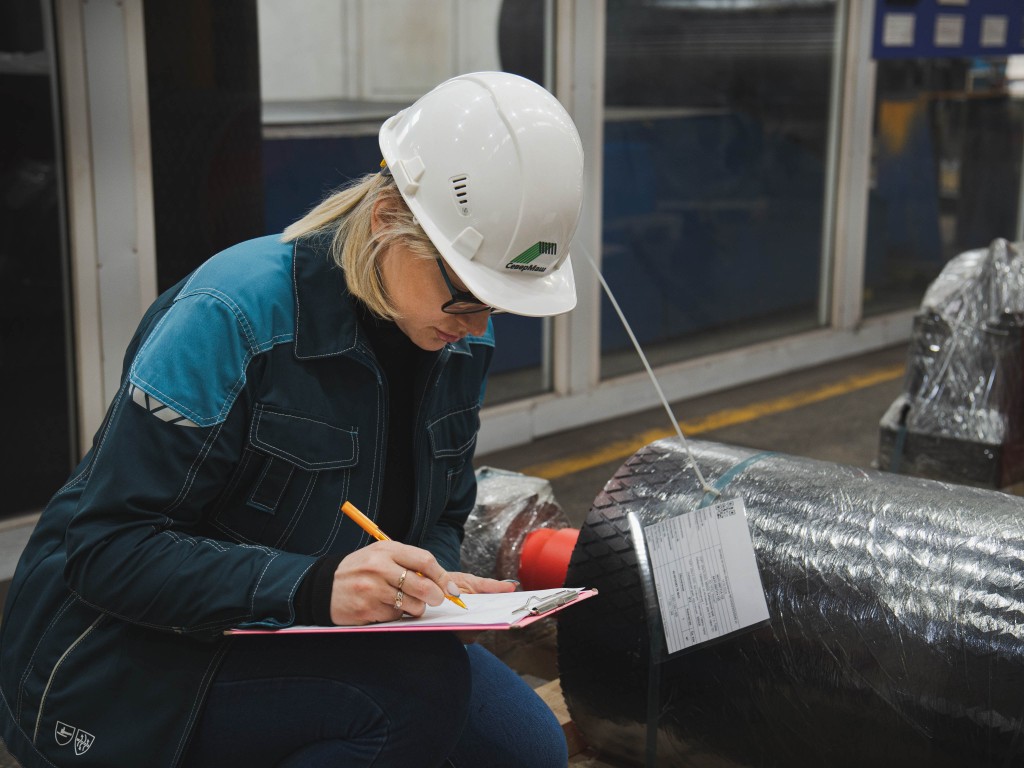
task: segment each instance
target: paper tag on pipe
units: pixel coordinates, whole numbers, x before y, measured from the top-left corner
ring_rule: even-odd
[[[769,615],[742,499],[729,499],[647,526],[644,532],[665,633],[666,649],[669,655],[767,621]]]

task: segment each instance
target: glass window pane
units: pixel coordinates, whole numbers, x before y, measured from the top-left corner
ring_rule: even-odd
[[[712,3],[689,0],[608,0],[602,263],[604,274],[653,363],[666,363],[791,333],[818,325],[831,72],[835,47],[835,3],[770,0]],[[601,307],[602,377],[609,377],[641,367],[607,298]]]
[[[56,76],[45,30],[49,20],[43,13],[46,4],[29,0],[16,0],[0,5],[0,101],[4,106],[4,119],[0,121],[0,271],[0,401],[5,403],[2,464],[6,479],[0,512],[3,516],[40,510],[66,478],[72,462],[71,385],[69,379],[63,198],[54,105]]]
[[[236,243],[264,234],[261,176],[261,120],[256,11],[252,3],[147,3],[144,12],[158,292],[169,289],[213,254]]]
[[[925,290],[948,260],[964,250],[985,247],[996,237],[1015,239],[1017,234],[1024,104],[1012,81],[1017,56],[1012,58],[887,60],[878,62],[872,180],[869,196],[864,288],[865,315],[918,306]]]

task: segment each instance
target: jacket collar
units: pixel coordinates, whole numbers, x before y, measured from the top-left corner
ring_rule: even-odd
[[[294,348],[297,359],[308,359],[341,355],[358,347],[369,348],[369,342],[357,319],[353,298],[347,287],[343,270],[335,264],[330,254],[330,236],[297,239],[293,245],[293,282],[295,297],[295,337]],[[464,339],[447,346],[455,353],[472,354],[469,343]]]
[[[342,269],[334,263],[329,251],[330,237],[323,236],[297,239],[293,245],[293,282],[295,297],[295,353],[299,360],[339,355],[351,350],[358,345],[366,346],[366,341],[357,321],[352,297],[348,290]]]

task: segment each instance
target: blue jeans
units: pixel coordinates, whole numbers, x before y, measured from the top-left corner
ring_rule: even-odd
[[[364,766],[404,768],[452,766],[456,768],[564,768],[568,764],[564,736],[553,714],[534,692],[508,667],[479,645],[464,646],[449,632],[237,637],[213,683],[182,766],[188,768],[237,765],[252,768],[360,768]]]

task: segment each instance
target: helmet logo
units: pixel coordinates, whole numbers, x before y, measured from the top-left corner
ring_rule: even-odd
[[[536,243],[505,265],[506,269],[521,271],[546,272],[557,258],[557,247],[555,243],[541,241]],[[541,259],[541,263],[536,263],[543,255],[551,258]]]

